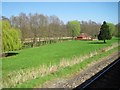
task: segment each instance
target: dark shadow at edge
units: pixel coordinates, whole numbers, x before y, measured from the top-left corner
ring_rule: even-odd
[[[101,42],[90,42],[87,44],[105,44],[107,43]]]
[[[74,90],[81,90],[86,89],[84,90],[94,89],[92,88],[87,88],[89,85],[87,87],[83,88],[85,85],[88,85],[86,84],[92,80],[102,72],[107,68],[118,60],[120,59],[120,57],[117,58],[119,59],[117,59],[110,64],[106,67],[104,68],[93,76],[92,77],[88,79],[80,85],[75,88],[71,89]],[[110,87],[105,87],[108,88]],[[96,89],[97,89],[97,88],[96,87]]]
[[[4,52],[4,54],[3,52],[1,56],[4,57],[8,57],[13,56],[19,54],[18,52]]]

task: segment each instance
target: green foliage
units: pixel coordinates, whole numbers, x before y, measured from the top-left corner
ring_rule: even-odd
[[[118,41],[117,40],[113,38],[114,39],[107,42],[109,43],[103,44],[87,44],[89,43],[93,43],[97,41],[68,41],[64,42],[60,43],[62,42],[52,44],[44,45],[46,46],[41,46],[39,47],[26,49],[19,51],[19,54],[15,57],[3,58],[2,61],[3,59],[2,65],[3,63],[3,73],[8,72],[19,70],[23,68],[29,68],[39,66],[45,64],[43,65],[54,64],[59,63],[62,58],[69,59],[70,59],[74,56],[82,56],[86,54],[90,54],[89,53],[104,47],[110,46],[112,42],[113,43]]]
[[[9,30],[11,27],[10,23],[6,20],[2,21],[0,21],[1,26],[0,24],[1,27],[2,25],[2,29],[7,30]]]
[[[105,21],[104,21],[100,29],[100,34],[99,32],[98,39],[100,40],[104,40],[104,44],[105,42],[105,40],[110,40],[112,37],[110,33],[110,31],[109,27]]]
[[[78,36],[80,33],[80,25],[79,21],[76,20],[68,22],[67,26],[70,31],[71,31],[72,37]]]
[[[120,37],[120,23],[116,25],[116,30],[115,35],[116,37]]]
[[[113,40],[108,41],[108,43],[104,44],[92,44],[96,42],[97,41],[74,41],[76,40],[70,41],[62,42],[51,44],[46,45],[44,46],[33,48],[26,49],[18,51],[20,53],[17,55],[12,57],[6,58],[4,58],[2,59],[3,79],[7,80],[6,79],[6,77],[8,77],[10,73],[13,73],[13,78],[15,77],[14,74],[14,72],[19,72],[21,70],[29,70],[33,68],[37,68],[44,65],[44,66],[53,65],[58,65],[63,58],[66,60],[71,60],[75,58],[73,57],[83,57],[83,56],[88,54],[92,52],[101,50],[106,47],[111,46],[111,44],[117,42],[116,38],[111,39]],[[43,82],[38,80],[38,83],[35,82],[35,84],[42,83],[47,79],[44,79]],[[65,73],[60,74],[59,72],[58,75],[65,75]],[[32,87],[34,86],[32,82]],[[101,42],[100,40],[99,42]],[[95,58],[94,60],[96,60]],[[64,69],[63,67],[62,69]],[[48,78],[47,80],[49,80]],[[24,87],[23,85],[22,87]],[[29,80],[28,81],[29,83]],[[30,83],[31,85],[31,82]]]
[[[47,81],[54,80],[58,78],[65,78],[74,74],[78,72],[79,72],[87,67],[87,65],[91,63],[99,60],[113,53],[114,52],[115,52],[119,49],[117,48],[119,47],[115,48],[107,52],[102,53],[94,56],[88,59],[84,60],[84,61],[74,65],[70,67],[66,67],[63,69],[61,69],[53,74],[50,74],[42,77],[38,77],[38,78],[27,81],[21,84],[19,84],[15,87],[20,88],[24,88],[22,87],[27,88],[31,88],[38,87],[43,88],[39,86],[41,86]]]
[[[21,47],[20,35],[20,31],[18,29],[12,28],[9,22],[7,21],[1,21],[2,23],[2,50],[3,52],[7,51],[11,51],[20,49]]]
[[[115,35],[115,31],[116,29],[114,24],[112,23],[107,23],[107,24],[109,27],[110,31],[110,35],[113,36]]]

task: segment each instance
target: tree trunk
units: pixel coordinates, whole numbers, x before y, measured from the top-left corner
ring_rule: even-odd
[[[105,43],[106,43],[105,39],[104,42]]]

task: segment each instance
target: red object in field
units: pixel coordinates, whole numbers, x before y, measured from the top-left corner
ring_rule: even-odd
[[[92,37],[90,36],[86,33],[81,33],[80,36],[76,37],[75,40],[92,40]]]

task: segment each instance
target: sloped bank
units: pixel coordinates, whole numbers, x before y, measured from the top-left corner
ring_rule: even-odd
[[[108,55],[109,53],[111,54],[105,57],[101,58],[98,60],[97,61],[95,60],[87,65],[87,67],[74,74],[73,74],[66,78],[61,78],[51,81],[45,83],[42,87],[45,88],[74,88],[86,81],[86,80],[90,78],[100,71],[111,63],[119,57],[120,57],[120,52],[116,51],[118,52],[109,52]],[[111,51],[113,51],[112,49]]]
[[[83,69],[83,67],[85,67],[90,63],[97,60],[93,60],[96,59],[93,57],[96,56],[94,57],[99,56],[97,54],[92,56],[91,57],[92,58],[94,59],[92,60],[87,60],[90,58],[90,56],[86,61],[86,59],[82,61],[77,63],[73,63],[72,65],[68,64],[65,64],[69,66],[66,66],[57,70],[53,72],[48,74],[48,78],[47,75],[45,75],[41,77],[39,77],[30,81],[28,81],[19,85],[16,86],[19,87],[34,87],[32,86],[36,87],[40,87],[39,86],[38,84],[46,82],[46,80],[49,81],[50,80],[58,77],[59,78],[60,77],[61,79],[61,75],[58,74],[61,74],[59,73],[63,71],[62,75],[63,74],[65,76],[67,72],[68,74],[73,72],[75,73],[74,70],[75,66],[79,65],[79,64],[82,66],[77,67],[76,70],[79,69]],[[105,53],[107,53],[107,55],[108,55],[114,51],[114,49],[113,48],[118,47],[115,45],[112,46],[116,46],[112,48],[111,49],[107,49],[110,47],[106,48],[106,51],[109,50],[110,52],[104,52],[103,55],[101,50],[101,53],[99,53],[101,57],[105,57],[106,54]],[[72,72],[69,70],[72,70],[73,68],[73,71]],[[115,49],[116,51],[117,49],[118,48]],[[34,83],[33,85],[31,84]],[[55,78],[54,76],[55,74]],[[51,84],[50,86],[52,86]],[[45,78],[47,79],[44,79]]]

